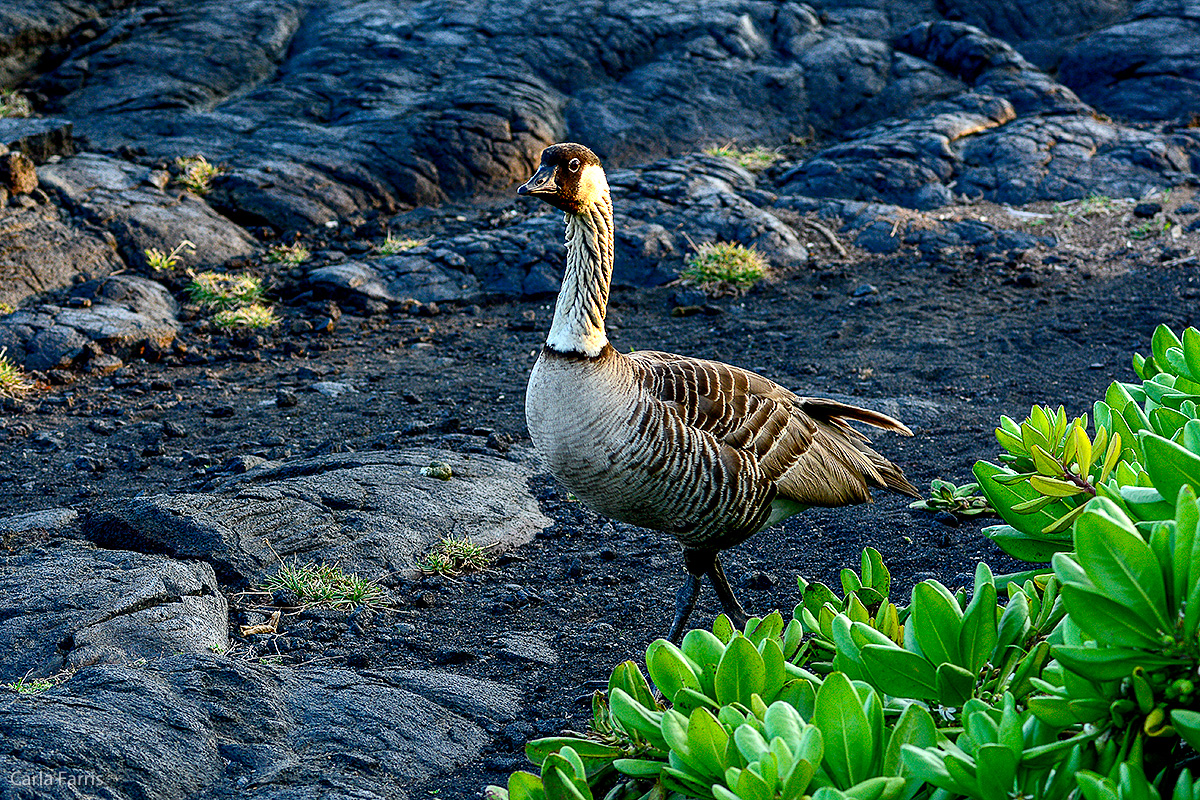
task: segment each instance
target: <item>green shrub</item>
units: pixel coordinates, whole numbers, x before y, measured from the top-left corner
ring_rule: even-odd
[[[26,96],[14,90],[4,88],[0,93],[0,118],[22,118],[29,117],[33,111],[31,103]]]
[[[258,302],[264,294],[264,290],[261,279],[248,274],[229,274],[210,272],[204,272],[192,276],[191,280],[185,289],[192,301],[207,308],[217,310],[230,309]]]
[[[258,303],[254,303],[247,305],[218,311],[212,315],[212,323],[219,328],[232,329],[261,330],[273,327],[279,324],[279,319],[272,308]]]
[[[194,156],[176,158],[175,162],[178,172],[174,180],[196,194],[201,195],[207,194],[211,190],[213,179],[223,172],[222,168],[212,164],[201,153]]]
[[[5,354],[7,348],[0,348],[0,397],[16,398],[28,393],[34,388],[21,367],[9,360]]]
[[[710,242],[701,245],[687,260],[685,269],[679,275],[684,282],[698,285],[706,289],[728,288],[737,291],[744,290],[752,286],[767,274],[767,264],[765,258],[753,248],[736,243],[722,242]]]
[[[295,242],[289,245],[277,245],[270,248],[267,255],[268,262],[298,265],[307,261],[312,257],[309,249],[300,242]]]
[[[744,168],[752,172],[760,172],[783,157],[775,150],[759,146],[748,148],[740,148],[732,144],[704,148],[703,152],[709,155],[732,159]]]
[[[295,562],[291,564],[281,563],[279,571],[265,581],[264,587],[269,593],[283,590],[292,593],[302,607],[356,608],[360,606],[375,607],[383,605],[386,600],[386,592],[378,583],[344,571],[336,565],[311,563],[301,564]]]
[[[155,272],[173,270],[177,265],[185,248],[194,252],[196,248],[194,244],[188,240],[183,240],[167,254],[156,248],[148,248],[143,251],[148,264]]]

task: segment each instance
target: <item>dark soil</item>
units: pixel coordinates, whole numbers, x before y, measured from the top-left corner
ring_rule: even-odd
[[[993,428],[1000,413],[1023,418],[1032,403],[1064,404],[1070,414],[1086,413],[1112,379],[1131,380],[1130,353],[1147,350],[1156,324],[1197,325],[1200,284],[1195,261],[1167,267],[1179,258],[1156,239],[1126,244],[1119,226],[1101,226],[1077,256],[1054,263],[1003,256],[924,259],[912,251],[881,259],[852,250],[846,259],[817,245],[812,264],[737,298],[715,299],[705,311],[673,317],[668,288],[613,292],[609,336],[619,348],[661,349],[748,366],[802,393],[848,397],[869,408],[888,398],[933,405],[912,423],[914,438],[879,435],[875,445],[923,489],[933,477],[967,482],[974,460],[995,456]],[[83,376],[73,384],[47,386],[0,419],[0,516],[59,505],[86,506],[100,498],[201,488],[230,460],[246,454],[281,459],[333,451],[403,446],[418,439],[460,448],[504,445],[504,436],[528,447],[522,409],[526,376],[549,325],[553,300],[461,308],[419,309],[360,317],[328,300],[302,298],[282,307],[285,325],[343,312],[330,333],[281,334],[261,342],[214,336],[191,322],[181,350],[157,363],[135,362],[110,375]],[[354,613],[312,611],[286,618],[266,650],[237,637],[240,614],[232,614],[236,650],[293,664],[318,660],[363,669],[382,667],[434,668],[519,685],[524,697],[524,716],[496,730],[492,750],[439,785],[412,786],[412,797],[466,798],[524,765],[523,744],[530,738],[586,725],[590,694],[622,659],[641,660],[646,644],[666,632],[681,571],[677,547],[669,537],[598,518],[543,475],[531,487],[555,524],[528,546],[502,554],[489,572],[452,579],[433,577],[401,584],[392,610]],[[872,506],[809,512],[728,552],[725,568],[751,612],[789,611],[797,601],[796,575],[837,585],[839,570],[857,566],[862,547],[878,547],[893,573],[893,597],[903,598],[914,583],[933,576],[951,587],[969,584],[975,563],[985,558],[997,572],[1021,569],[979,533],[987,521],[962,522],[907,509],[908,499],[882,494]],[[494,640],[514,630],[542,640],[558,655],[555,664],[502,653]],[[359,391],[331,399],[306,388],[317,380],[350,382]],[[708,626],[720,606],[707,586],[693,623]],[[272,404],[281,388],[295,391],[295,407]],[[236,605],[249,604],[237,587],[228,587]],[[287,301],[288,279],[279,276],[276,290]]]

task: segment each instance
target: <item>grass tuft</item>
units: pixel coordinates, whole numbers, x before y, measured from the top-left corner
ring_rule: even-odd
[[[21,367],[13,363],[5,356],[6,348],[0,348],[0,396],[12,398],[22,397],[34,388]]]
[[[422,558],[418,565],[422,572],[429,574],[456,576],[466,572],[480,571],[487,568],[492,562],[492,558],[483,547],[476,545],[466,538],[445,537]]]
[[[180,171],[175,178],[176,182],[184,186],[195,194],[202,195],[206,194],[211,190],[213,179],[223,171],[220,167],[212,164],[201,154],[193,156],[176,158],[175,162]]]
[[[258,303],[253,303],[249,305],[217,311],[212,317],[212,323],[219,328],[231,329],[235,328],[252,329],[263,329],[272,327],[278,324],[280,320],[272,308]]]
[[[337,565],[308,563],[302,564],[294,563],[290,564],[283,563],[277,573],[266,580],[263,585],[266,590],[272,592],[282,591],[292,593],[303,607],[355,608],[360,606],[375,607],[384,605],[387,598],[386,591],[376,582],[362,578],[353,573],[346,573]]]
[[[757,172],[767,168],[783,156],[774,150],[759,146],[748,148],[739,148],[732,144],[704,148],[704,152],[709,155],[730,158],[749,171]]]
[[[193,301],[208,308],[219,310],[230,309],[259,302],[264,293],[261,279],[247,274],[226,274],[210,272],[203,272],[193,276],[185,291]]]
[[[378,253],[385,256],[392,255],[405,251],[426,243],[429,239],[418,239],[407,237],[394,237],[390,231],[386,234],[385,241],[376,247]]]
[[[310,259],[311,253],[303,244],[296,242],[289,245],[277,245],[270,248],[267,255],[267,260],[274,263],[280,263],[296,265],[306,262]]]
[[[767,263],[763,255],[751,247],[746,247],[737,243],[717,242],[702,244],[687,260],[685,269],[679,275],[684,282],[697,285],[707,290],[717,288],[731,288],[737,291],[744,291],[767,275]]]
[[[33,112],[32,106],[28,98],[15,90],[0,90],[0,118],[22,118],[29,117]]]
[[[180,242],[170,253],[166,253],[156,248],[146,248],[144,252],[148,264],[155,272],[173,270],[181,258],[182,251],[186,248],[190,251],[194,252],[196,248],[193,243],[185,239]]]

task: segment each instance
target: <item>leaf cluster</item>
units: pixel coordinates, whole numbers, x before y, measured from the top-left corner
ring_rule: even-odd
[[[978,483],[966,483],[958,487],[952,482],[940,479],[932,479],[929,498],[913,501],[908,507],[933,512],[948,512],[965,518],[995,514],[995,511],[985,496],[979,494],[980,488]]]
[[[223,172],[222,168],[209,162],[204,155],[199,154],[192,156],[175,158],[177,173],[174,180],[197,195],[207,194],[212,188],[212,181]]]

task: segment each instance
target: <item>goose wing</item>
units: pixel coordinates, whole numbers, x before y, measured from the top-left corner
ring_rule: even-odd
[[[904,478],[900,469],[870,448],[866,437],[847,422],[853,420],[911,436],[909,428],[886,415],[830,400],[802,397],[753,372],[717,362],[652,351],[638,351],[629,355],[645,395],[677,414],[685,425],[708,434],[718,443],[735,449],[774,484],[778,494],[806,505],[836,506],[868,501],[870,487],[881,487],[916,496],[916,489]]]

